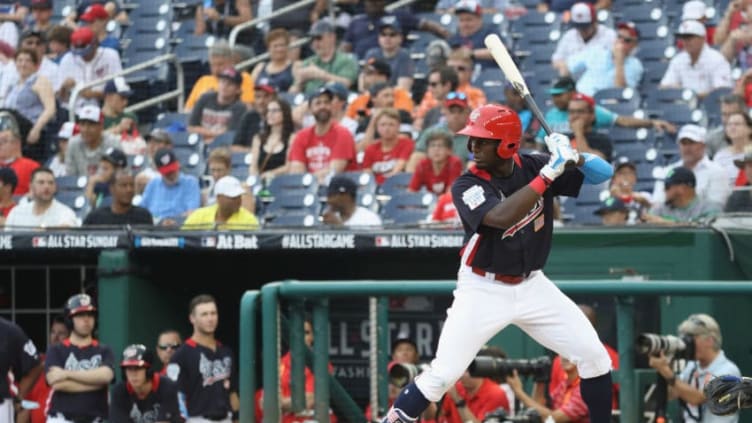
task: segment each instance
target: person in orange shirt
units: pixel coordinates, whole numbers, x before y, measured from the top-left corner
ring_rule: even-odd
[[[359,84],[361,88],[362,93],[349,104],[346,115],[352,119],[356,119],[360,116],[367,116],[371,113],[368,105],[371,99],[369,91],[374,84],[381,82],[388,82],[391,77],[391,65],[382,59],[371,58],[364,67]],[[394,107],[405,111],[412,114],[414,104],[411,97],[411,93],[400,87],[394,87]]]
[[[436,420],[440,423],[460,423],[470,421],[482,421],[486,414],[502,407],[508,413],[510,408],[508,399],[503,389],[496,383],[489,378],[470,376],[470,372],[466,371],[457,383],[447,391],[442,403],[440,414]]]
[[[202,76],[196,81],[190,94],[185,103],[185,112],[190,112],[200,97],[207,92],[212,90],[217,91],[219,83],[219,74],[225,69],[235,65],[233,51],[225,40],[217,40],[209,50],[209,58],[210,74]],[[244,71],[240,73],[242,77],[241,90],[241,101],[249,106],[253,104],[255,95],[254,86],[254,82],[249,73]]]
[[[475,87],[470,84],[474,68],[474,63],[471,52],[468,48],[463,47],[452,51],[449,55],[447,61],[447,65],[456,71],[458,78],[458,83],[456,91],[461,92],[467,95],[470,106],[473,110],[487,103],[487,99],[484,92],[479,88]],[[424,109],[427,111],[440,104],[429,89],[425,94],[419,109]]]

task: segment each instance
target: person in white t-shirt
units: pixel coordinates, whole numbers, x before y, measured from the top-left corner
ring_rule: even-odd
[[[367,227],[380,226],[382,222],[378,214],[362,206],[358,206],[356,202],[357,194],[357,184],[349,177],[343,175],[333,176],[328,186],[327,193],[327,208],[323,214],[323,222],[329,225],[353,227]]]
[[[559,71],[561,75],[566,75],[569,73],[566,62],[568,58],[588,48],[599,47],[606,49],[610,49],[616,40],[618,34],[613,29],[598,23],[595,8],[591,3],[579,2],[573,5],[570,10],[570,20],[573,26],[562,35],[552,56],[552,65]]]
[[[22,203],[13,208],[6,219],[5,230],[24,230],[67,227],[75,227],[79,225],[76,215],[69,207],[55,200],[56,186],[54,174],[49,168],[39,167],[32,172],[30,188],[31,200]]]

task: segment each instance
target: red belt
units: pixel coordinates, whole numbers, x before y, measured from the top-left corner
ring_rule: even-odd
[[[512,285],[515,285],[520,283],[526,279],[526,276],[519,275],[519,276],[508,275],[504,275],[491,273],[479,268],[473,267],[471,269],[474,274],[485,277],[487,276],[487,273],[493,275],[493,279],[500,282]]]

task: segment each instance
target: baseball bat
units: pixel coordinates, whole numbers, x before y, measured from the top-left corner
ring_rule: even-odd
[[[484,38],[484,43],[490,52],[503,73],[514,89],[525,101],[529,108],[540,123],[547,135],[549,135],[553,132],[545,119],[543,114],[531,94],[519,70],[499,36],[495,34],[489,34]]]

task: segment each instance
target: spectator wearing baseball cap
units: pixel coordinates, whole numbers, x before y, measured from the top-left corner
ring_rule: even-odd
[[[344,127],[355,137],[359,125],[358,121],[348,116],[346,113],[349,103],[350,91],[341,84],[336,82],[329,82],[322,87],[321,90],[329,92],[331,96],[331,108],[334,120]],[[308,127],[315,124],[315,119],[308,109],[303,113],[301,127]],[[293,119],[300,119],[301,111],[299,107],[298,109],[293,111]]]
[[[218,89],[219,77],[220,73],[229,67],[236,65],[238,57],[225,39],[217,39],[209,49],[209,63],[210,73],[199,78],[194,85],[185,103],[185,109],[188,113],[194,108],[196,103],[202,95]],[[241,89],[241,101],[249,107],[253,105],[255,99],[254,80],[248,72],[241,71],[242,80]]]
[[[396,16],[390,15],[385,15],[379,21],[378,46],[367,51],[365,57],[367,62],[371,59],[376,59],[381,60],[389,64],[390,68],[390,83],[396,87],[400,87],[409,92],[412,88],[413,80],[413,75],[415,72],[414,60],[411,60],[409,52],[402,47],[404,36],[402,32],[402,28]]]
[[[172,149],[161,149],[156,152],[153,160],[160,175],[152,180],[147,184],[142,197],[141,206],[147,208],[154,218],[158,220],[162,226],[172,226],[180,223],[194,210],[200,206],[201,195],[198,180],[195,176],[181,173],[181,165]]]
[[[110,15],[102,4],[98,3],[92,3],[86,8],[84,12],[78,19],[89,26],[94,33],[101,47],[114,49],[116,51],[120,51],[120,44],[117,38],[111,36],[107,30],[107,25],[110,20]]]
[[[554,132],[565,133],[571,132],[568,110],[569,103],[577,92],[576,83],[571,76],[564,76],[554,81],[548,91],[554,106],[545,112],[545,119]],[[598,130],[607,130],[614,126],[634,128],[652,128],[670,133],[676,133],[676,127],[671,123],[661,119],[642,119],[627,115],[619,115],[596,103],[594,111],[594,128]],[[535,138],[540,148],[543,148],[544,140],[546,134],[542,127]]]
[[[337,175],[331,179],[327,187],[327,206],[322,215],[324,224],[335,226],[360,227],[369,227],[380,226],[382,223],[380,216],[374,212],[364,207],[357,205],[356,201],[357,195],[357,184],[350,177],[343,175]]]
[[[592,97],[579,93],[575,93],[568,105],[568,113],[569,125],[571,129],[570,138],[572,138],[578,151],[594,154],[609,162],[612,160],[613,148],[613,143],[607,135],[594,131],[595,111],[595,102]]]
[[[631,210],[635,211],[635,213],[630,213],[628,223],[632,224],[636,223],[636,219],[641,213],[642,209],[649,209],[652,205],[652,193],[644,191],[635,191],[635,187],[638,179],[637,172],[637,164],[625,156],[621,156],[614,160],[614,173],[610,183],[610,192],[611,196],[620,200]]]
[[[457,134],[465,125],[472,111],[469,98],[464,92],[456,91],[451,91],[446,96],[442,104],[442,119],[436,124],[423,130],[416,141],[415,150],[411,156],[406,169],[407,172],[414,172],[419,163],[427,156],[428,141],[434,137],[436,132],[449,132],[452,136],[453,140],[452,147],[453,154],[459,158],[465,166],[470,158],[470,153],[467,148],[467,137],[462,135]]]
[[[114,135],[120,139],[123,151],[128,155],[144,154],[146,151],[146,142],[140,134],[138,128],[138,118],[135,113],[126,111],[129,100],[133,93],[130,86],[126,81],[124,77],[119,76],[107,82],[104,91],[104,100],[102,110],[104,117],[104,125],[105,131]]]
[[[465,48],[469,50],[475,62],[484,68],[489,68],[497,66],[491,55],[490,51],[485,47],[484,40],[486,36],[495,33],[492,27],[484,27],[483,18],[483,10],[479,2],[474,0],[461,0],[454,5],[454,13],[457,17],[458,21],[457,32],[451,35],[448,41],[449,45],[454,49]]]
[[[88,179],[85,194],[89,202],[92,207],[98,207],[108,205],[110,201],[110,192],[109,188],[111,180],[117,170],[127,168],[128,163],[126,154],[118,148],[108,148],[102,156],[96,173]]]
[[[74,87],[86,84],[122,71],[122,66],[119,54],[116,50],[99,46],[96,34],[88,27],[80,27],[71,34],[71,54],[65,54],[60,63],[60,76],[63,81],[58,96],[63,102],[63,107],[67,106],[68,98]],[[97,103],[104,98],[104,85],[81,90],[75,107],[79,108],[85,104],[92,104]]]
[[[626,205],[619,197],[608,197],[602,202],[600,207],[592,213],[601,217],[602,225],[607,226],[622,226],[628,223],[629,208]]]
[[[697,223],[704,222],[721,212],[721,204],[707,201],[696,194],[697,181],[693,171],[681,165],[668,171],[664,180],[665,190],[665,200],[663,204],[658,204],[648,213],[643,214],[642,220],[647,223],[666,225]]]
[[[578,2],[571,6],[570,13],[570,22],[573,27],[566,31],[558,42],[557,46],[552,56],[552,63],[555,68],[558,69],[561,75],[567,75],[567,59],[589,48],[595,47],[599,47],[603,49],[608,49],[612,47],[616,38],[616,32],[612,29],[604,25],[598,23],[595,7],[592,3]]]
[[[200,135],[205,144],[210,144],[218,136],[228,131],[236,131],[246,110],[246,106],[241,100],[241,88],[243,79],[241,73],[232,67],[228,67],[220,73],[217,91],[211,91],[202,95],[191,112],[188,122],[188,132]]]
[[[18,183],[18,179],[14,170],[9,167],[0,167],[0,226],[4,226],[5,220],[12,209],[16,206],[16,202],[14,200],[14,192]]]
[[[681,88],[692,89],[701,99],[716,88],[732,87],[731,68],[726,58],[716,50],[705,44],[706,30],[702,23],[692,20],[681,21],[675,33],[677,37],[683,41],[684,50],[676,55],[670,60],[669,65],[660,83],[659,88]]]
[[[311,48],[314,54],[293,67],[294,84],[292,89],[296,92],[301,92],[307,95],[312,94],[327,82],[339,82],[349,89],[356,83],[358,75],[358,65],[354,58],[350,55],[337,49],[337,38],[334,24],[330,22],[327,17],[313,24],[309,33],[311,40]]]
[[[746,145],[744,154],[741,158],[734,160],[734,164],[739,168],[740,175],[740,179],[745,181],[735,188],[728,200],[724,209],[725,212],[752,212],[752,145]]]
[[[60,128],[56,136],[57,142],[56,147],[56,154],[48,161],[46,165],[53,173],[55,177],[65,176],[67,173],[66,161],[65,160],[69,139],[80,132],[76,123],[72,122],[65,122]]]
[[[351,102],[347,108],[347,116],[353,119],[359,120],[370,115],[372,99],[370,90],[372,86],[379,83],[388,83],[393,89],[393,105],[391,106],[411,114],[414,106],[410,92],[401,87],[391,84],[392,70],[391,66],[386,60],[373,57],[370,57],[366,62],[360,75],[360,85],[362,89],[359,95]]]
[[[674,168],[682,166],[692,171],[696,180],[695,188],[697,195],[705,201],[719,205],[724,205],[732,189],[723,168],[708,158],[706,154],[706,141],[707,131],[704,127],[692,124],[688,124],[681,127],[676,138],[681,158],[664,169],[666,173]],[[653,205],[657,206],[665,202],[666,196],[664,182],[658,179],[654,185],[653,192]]]
[[[414,13],[403,11],[386,12],[385,7],[387,2],[383,0],[365,0],[364,5],[364,13],[356,16],[350,21],[341,45],[343,51],[354,53],[358,59],[364,59],[366,54],[369,50],[378,46],[378,30],[379,20],[385,16],[396,16],[405,35],[416,30],[429,32],[445,40],[450,35],[445,27],[439,23],[427,18],[417,18]]]
[[[600,90],[611,88],[623,88],[630,87],[634,89],[638,88],[643,75],[643,67],[640,61],[633,53],[638,45],[640,34],[634,22],[618,22],[617,27],[617,36],[612,45],[607,47],[599,45],[588,47],[574,56],[567,58],[566,63],[568,73],[572,75],[580,75],[577,81],[577,91],[592,96]]]
[[[119,148],[120,144],[119,138],[111,134],[104,132],[103,127],[104,117],[99,107],[92,105],[80,107],[76,114],[76,121],[81,132],[70,139],[66,156],[66,175],[85,176],[92,176],[96,174],[100,160],[109,148]]]
[[[255,215],[241,206],[241,199],[247,190],[235,176],[225,176],[216,181],[214,189],[217,199],[215,204],[198,209],[191,213],[185,221],[182,227],[183,230],[253,230],[258,229],[259,223]]]

